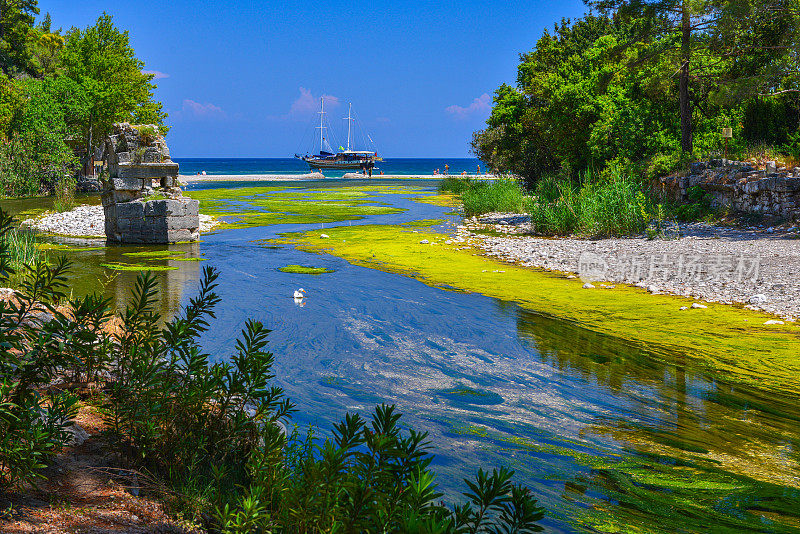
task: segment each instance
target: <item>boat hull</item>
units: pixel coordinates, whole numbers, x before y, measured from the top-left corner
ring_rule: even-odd
[[[313,160],[305,159],[306,163],[313,169],[327,169],[336,170],[361,169],[368,163],[355,161],[356,162],[327,161]]]

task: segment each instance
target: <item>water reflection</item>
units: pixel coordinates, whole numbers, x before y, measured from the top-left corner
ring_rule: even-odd
[[[566,375],[579,376],[584,386],[574,390],[576,403],[613,406],[613,410],[595,410],[580,433],[581,438],[612,450],[619,448],[620,458],[589,459],[590,472],[565,480],[565,499],[576,488],[595,490],[597,497],[583,500],[592,505],[592,513],[578,514],[585,526],[616,523],[647,525],[657,530],[663,529],[663,520],[681,518],[686,532],[714,523],[720,530],[764,527],[771,532],[800,525],[800,399],[789,396],[781,397],[725,382],[724,377],[713,377],[692,367],[683,353],[673,354],[670,362],[661,352],[656,359],[645,349],[553,319],[519,309],[517,325],[522,341],[535,348],[541,359]]]
[[[70,290],[77,295],[99,292],[111,300],[112,309],[123,310],[129,301],[137,278],[142,271],[150,270],[158,283],[159,297],[157,301],[157,311],[165,318],[169,318],[178,312],[182,303],[185,289],[195,286],[200,277],[201,261],[192,261],[202,259],[201,243],[190,243],[174,245],[135,246],[129,245],[107,245],[102,241],[81,243],[82,248],[48,251],[49,256],[65,254],[73,263],[73,268],[69,278]],[[174,258],[130,256],[136,254],[167,251],[175,253]],[[110,269],[107,265],[120,266],[125,270]],[[62,243],[68,240],[60,239]]]

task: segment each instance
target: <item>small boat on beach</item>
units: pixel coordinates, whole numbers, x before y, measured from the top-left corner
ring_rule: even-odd
[[[326,169],[337,170],[362,170],[371,174],[376,162],[382,161],[377,152],[372,150],[351,150],[352,123],[356,120],[352,117],[352,104],[350,104],[348,115],[344,120],[348,120],[347,146],[336,152],[332,149],[326,135],[328,128],[325,123],[324,98],[321,98],[320,123],[316,128],[320,130],[319,137],[319,153],[313,155],[307,154],[303,156],[295,154],[295,158],[305,161],[311,169],[322,170]]]

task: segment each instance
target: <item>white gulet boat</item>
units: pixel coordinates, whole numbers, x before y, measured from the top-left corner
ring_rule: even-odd
[[[377,162],[382,161],[377,152],[370,150],[351,150],[352,125],[355,120],[352,116],[352,103],[349,107],[348,115],[344,120],[348,120],[347,147],[340,147],[340,152],[334,152],[327,139],[326,132],[328,128],[325,123],[324,98],[321,98],[320,125],[316,127],[319,131],[320,146],[318,154],[301,156],[295,153],[295,157],[304,161],[313,169],[321,170],[325,169],[338,170],[362,170],[371,172]]]

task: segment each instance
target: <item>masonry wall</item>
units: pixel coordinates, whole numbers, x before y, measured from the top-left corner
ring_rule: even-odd
[[[711,196],[714,206],[724,206],[736,211],[795,219],[800,219],[800,166],[791,170],[783,168],[777,169],[774,162],[768,162],[765,169],[758,169],[748,163],[728,160],[712,160],[707,162],[699,162],[691,165],[688,175],[661,177],[659,186],[669,198],[680,202],[689,200],[689,192],[691,188],[698,187]]]

